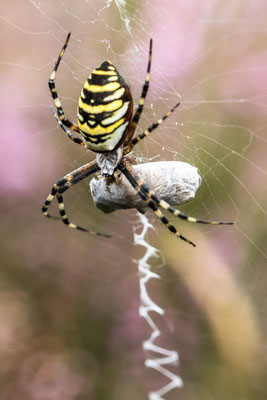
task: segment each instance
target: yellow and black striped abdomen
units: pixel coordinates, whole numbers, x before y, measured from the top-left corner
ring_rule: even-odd
[[[110,152],[116,149],[123,143],[126,138],[132,117],[133,107],[133,103],[129,87],[125,81],[113,65],[109,61],[105,61],[97,68],[92,73],[84,84],[78,104],[78,122],[79,128],[85,140],[87,148],[97,152]]]

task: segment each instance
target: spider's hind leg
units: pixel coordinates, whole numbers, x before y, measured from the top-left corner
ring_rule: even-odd
[[[140,118],[143,111],[146,96],[149,88],[150,78],[150,74],[152,58],[152,49],[153,41],[154,40],[150,39],[149,50],[149,54],[147,66],[147,70],[144,84],[142,89],[141,96],[139,100],[138,106],[133,117],[128,135],[125,141],[125,146],[129,144],[134,134],[135,130]]]
[[[179,102],[171,109],[156,122],[154,123],[150,126],[144,131],[132,139],[130,143],[128,144],[124,150],[124,154],[128,154],[138,142],[146,137],[153,131],[159,127],[176,109],[180,104],[180,102]]]
[[[65,117],[65,115],[57,91],[56,92],[55,79],[57,70],[68,44],[69,40],[71,34],[69,33],[64,44],[56,62],[53,70],[49,78],[48,84],[50,91],[52,97],[57,111],[56,115],[53,110],[52,110],[57,121],[60,127],[67,133],[69,138],[76,143],[84,146],[83,140],[76,138],[72,135],[71,131],[73,131],[80,134],[80,131],[77,125],[76,125]]]
[[[83,140],[74,136],[72,132],[73,131],[77,132],[76,131],[76,129],[73,129],[65,124],[66,120],[62,122],[62,121],[59,117],[55,112],[52,106],[50,109],[52,112],[58,124],[61,128],[68,136],[73,142],[78,144],[82,146],[85,146],[85,144]],[[73,128],[77,126],[73,124]]]

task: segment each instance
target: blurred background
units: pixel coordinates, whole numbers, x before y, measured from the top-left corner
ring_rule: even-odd
[[[109,59],[129,82],[136,103],[139,98],[145,75],[150,36],[154,39],[151,84],[138,133],[158,119],[181,98],[182,106],[136,150],[137,161],[182,160],[198,167],[203,181],[194,201],[179,208],[189,215],[205,219],[235,221],[235,226],[198,226],[170,218],[180,232],[197,244],[196,249],[176,239],[148,211],[147,216],[154,226],[146,240],[161,251],[162,259],[151,259],[152,267],[163,278],[149,286],[150,295],[166,312],[163,318],[157,321],[162,331],[161,344],[180,353],[180,366],[172,370],[182,377],[185,386],[168,394],[165,398],[189,400],[228,399],[245,400],[266,398],[267,340],[266,195],[267,107],[267,3],[262,0],[206,1],[150,0],[61,0],[19,1],[1,4],[0,22],[1,36],[1,84],[0,111],[2,128],[0,137],[1,233],[0,303],[0,400],[26,400],[147,399],[147,390],[155,390],[167,382],[154,371],[145,369],[142,343],[151,332],[138,314],[139,296],[137,261],[144,253],[144,249],[133,244],[133,232],[142,230],[136,211],[120,211],[107,215],[96,209],[91,199],[88,179],[67,192],[64,198],[70,221],[92,229],[113,234],[113,239],[94,237],[67,228],[60,222],[42,217],[41,207],[54,182],[65,174],[94,159],[95,155],[72,143],[59,128],[49,108],[53,103],[46,83],[68,32],[73,33],[57,75],[56,85],[67,116],[75,122],[77,102],[83,83],[92,70],[104,60]],[[54,216],[59,211],[52,205]]]

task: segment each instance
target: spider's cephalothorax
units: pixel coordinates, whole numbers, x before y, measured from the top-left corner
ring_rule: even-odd
[[[129,87],[117,70],[109,61],[105,61],[99,67],[94,70],[84,84],[78,104],[78,124],[80,132],[84,139],[87,148],[96,152],[110,152],[117,149],[125,140],[129,130],[133,109],[133,102]]]
[[[208,224],[233,224],[229,222],[206,221],[187,216],[157,196],[136,174],[131,165],[131,160],[127,155],[137,143],[158,127],[179,105],[178,103],[160,119],[134,138],[135,130],[143,110],[144,102],[149,86],[151,61],[152,57],[152,38],[150,42],[149,55],[146,76],[138,106],[133,116],[133,102],[129,87],[125,81],[113,65],[108,61],[103,62],[99,67],[94,70],[85,83],[80,96],[78,106],[78,126],[66,118],[56,91],[55,82],[56,72],[67,46],[70,37],[69,33],[50,76],[48,84],[56,108],[56,112],[52,110],[59,125],[72,141],[98,153],[96,159],[69,173],[55,183],[42,208],[43,214],[47,217],[51,217],[47,210],[55,196],[59,206],[60,218],[69,227],[93,234],[110,237],[107,235],[86,229],[70,222],[66,214],[62,194],[71,187],[92,174],[101,171],[102,175],[116,178],[118,172],[122,172],[140,197],[170,231],[186,242],[194,246],[195,244],[178,232],[165,216],[159,208],[168,211],[176,217],[192,222]],[[73,132],[77,133],[80,137],[75,136]]]

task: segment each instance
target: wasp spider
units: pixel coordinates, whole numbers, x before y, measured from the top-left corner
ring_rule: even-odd
[[[178,103],[160,119],[140,134],[134,137],[135,130],[143,110],[145,98],[149,87],[150,73],[152,54],[152,38],[150,42],[147,70],[145,81],[137,108],[133,115],[133,101],[129,86],[111,62],[105,61],[90,74],[82,89],[78,104],[78,126],[66,118],[55,87],[55,78],[58,67],[68,44],[70,37],[69,33],[48,81],[49,88],[57,111],[52,110],[59,125],[72,141],[84,147],[97,153],[95,160],[69,173],[55,183],[42,208],[43,214],[47,217],[51,217],[47,210],[55,196],[59,207],[60,218],[69,227],[93,234],[109,237],[111,236],[105,234],[86,229],[69,221],[65,210],[62,194],[72,186],[100,170],[101,175],[108,178],[115,177],[119,173],[123,173],[134,189],[137,195],[146,202],[148,206],[169,230],[179,238],[194,246],[195,244],[180,234],[164,215],[160,209],[168,211],[173,215],[189,222],[208,224],[233,224],[229,222],[206,221],[187,216],[179,210],[174,208],[165,201],[159,198],[137,175],[132,167],[130,159],[127,155],[139,141],[146,137],[162,123],[181,103]],[[77,133],[79,137],[72,134]]]

